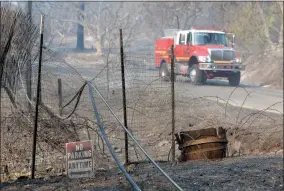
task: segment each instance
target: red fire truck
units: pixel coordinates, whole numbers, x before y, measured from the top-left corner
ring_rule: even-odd
[[[205,83],[207,79],[212,79],[216,77],[227,78],[231,86],[238,86],[240,82],[241,72],[246,68],[242,63],[241,55],[234,50],[234,43],[235,35],[231,33],[226,33],[221,30],[210,28],[193,27],[189,30],[172,30],[169,35],[156,40],[155,51],[155,65],[159,70],[160,77],[164,80],[170,80],[171,58],[171,48],[174,44],[174,64],[175,77],[178,75],[182,75],[190,78],[192,84],[197,85]],[[229,44],[228,37],[232,35],[232,40]]]

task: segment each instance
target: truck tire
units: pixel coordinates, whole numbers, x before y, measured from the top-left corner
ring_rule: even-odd
[[[207,79],[205,77],[203,73],[199,68],[198,64],[194,64],[189,70],[189,76],[191,80],[191,83],[194,85],[200,85],[206,82]]]
[[[233,86],[238,86],[240,82],[240,78],[241,78],[240,72],[236,72],[238,73],[233,73],[232,75],[228,76],[228,80],[230,85]]]
[[[207,79],[207,77],[205,73],[203,72],[202,71],[202,76],[201,83],[204,84],[206,83]]]
[[[168,64],[164,62],[164,63],[161,64],[159,71],[159,77],[161,77],[162,81],[170,81],[171,79],[171,74],[168,68]],[[174,82],[176,79],[176,74],[174,74]]]

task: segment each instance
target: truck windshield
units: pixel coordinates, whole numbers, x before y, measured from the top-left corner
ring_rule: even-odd
[[[215,44],[221,45],[228,46],[227,40],[225,34],[219,33],[215,33],[199,32],[195,32],[194,35],[194,44],[197,45]]]

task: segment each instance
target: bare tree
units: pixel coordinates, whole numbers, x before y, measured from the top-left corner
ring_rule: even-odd
[[[228,3],[226,4],[226,8],[224,11],[227,13],[223,16],[228,19],[229,23],[228,27],[230,30],[235,32],[239,40],[243,42],[244,47],[249,50],[254,49],[257,51],[263,51],[263,49],[269,49],[280,44],[283,44],[281,39],[283,39],[283,6],[278,6],[283,2],[235,2],[234,6]],[[238,9],[232,14],[233,10],[235,10]],[[275,39],[275,36],[280,37]]]
[[[82,24],[78,23],[77,24],[77,50],[84,50],[84,26]],[[84,2],[80,2],[79,9],[81,11],[78,11],[78,20],[82,22],[84,22],[84,18],[85,4]]]
[[[88,27],[92,36],[94,37],[95,41],[95,46],[97,50],[97,54],[102,54],[102,51],[106,45],[111,45],[115,38],[118,44],[118,36],[119,38],[118,32],[121,27],[126,34],[130,35],[128,41],[134,33],[133,31],[138,28],[137,23],[135,20],[136,16],[140,13],[139,8],[139,4],[132,3],[128,4],[122,2],[112,3],[99,2],[95,3],[90,3],[88,7],[89,7],[86,24]],[[112,47],[107,47],[110,48]]]
[[[47,13],[45,14],[47,19],[51,19],[53,31],[54,34],[59,34],[62,38],[67,33],[71,35],[75,33],[77,34],[77,45],[83,41],[79,39],[83,37],[81,36],[87,34],[93,37],[94,41],[94,46],[96,49],[98,55],[101,55],[105,46],[112,44],[108,41],[113,41],[113,37],[117,38],[119,28],[122,28],[127,35],[131,33],[130,37],[135,34],[133,30],[138,28],[136,18],[140,13],[139,7],[139,3],[107,2],[85,2],[84,5],[87,9],[82,8],[83,5],[79,6],[75,3],[68,3],[58,2],[54,3],[48,2],[49,7]],[[43,11],[45,9],[42,3],[36,3],[39,8]],[[62,10],[62,9],[66,10],[62,13],[58,10]],[[76,31],[73,27],[78,26]],[[81,31],[84,29],[84,32]]]
[[[169,28],[174,28],[187,29],[195,23],[196,19],[202,15],[202,4],[199,2],[164,2],[162,3],[152,2],[150,3],[148,2],[143,4],[143,7],[145,18],[148,22],[150,29],[156,32],[156,36],[164,36],[163,30]]]
[[[284,25],[283,20],[283,2],[277,2],[281,11],[280,14],[280,18],[282,18],[281,21],[282,21],[280,25],[279,38],[279,45],[283,47],[283,23]]]
[[[34,8],[34,15],[38,14],[38,16],[41,14],[45,15],[45,33],[44,40],[45,42],[49,42],[49,44],[54,43],[53,39],[58,39],[57,37],[59,37],[59,43],[57,42],[56,41],[56,45],[61,45],[66,43],[66,35],[77,32],[77,29],[74,28],[78,25],[74,25],[77,23],[69,22],[65,22],[61,20],[60,19],[60,18],[64,18],[69,19],[69,15],[71,15],[67,12],[70,11],[73,13],[76,11],[74,10],[69,10],[69,7],[72,6],[62,2],[33,2]],[[78,8],[78,4],[74,4],[74,8],[76,5]],[[68,10],[66,11],[59,11],[62,10],[64,9]],[[72,14],[76,16],[77,14]]]

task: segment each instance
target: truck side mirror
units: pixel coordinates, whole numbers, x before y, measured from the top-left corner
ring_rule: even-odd
[[[232,37],[229,39],[232,39],[228,41],[228,36],[225,38],[227,38],[227,42],[231,45],[232,49],[235,45],[235,34],[233,33],[226,33],[226,35],[230,35]]]
[[[234,47],[235,43],[235,34],[233,34],[232,37],[232,49]]]

